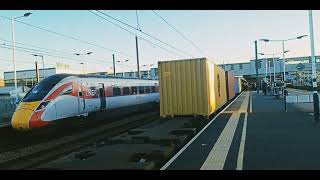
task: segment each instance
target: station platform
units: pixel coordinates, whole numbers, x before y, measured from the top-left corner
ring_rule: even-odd
[[[320,137],[320,128],[314,120],[313,116],[292,105],[288,104],[287,108],[288,112],[285,112],[283,99],[261,93],[245,91],[241,94],[228,106],[212,120],[187,144],[160,169],[163,170],[281,170],[320,169],[320,144],[318,140]]]

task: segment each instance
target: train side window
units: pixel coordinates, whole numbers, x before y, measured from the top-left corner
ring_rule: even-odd
[[[130,91],[129,87],[123,87],[123,94],[126,95],[130,95]]]
[[[146,93],[150,93],[150,86],[145,86],[145,89]]]
[[[145,93],[144,90],[144,86],[139,86],[139,94],[144,94]]]
[[[121,95],[121,91],[119,87],[113,87],[113,95],[116,96],[120,96]]]
[[[60,94],[61,95],[67,95],[72,93],[73,89],[73,85],[71,85],[69,86],[63,90]]]
[[[151,86],[151,92],[154,93],[156,92],[155,86]]]
[[[137,94],[138,90],[137,91],[137,87],[131,87],[132,94]]]

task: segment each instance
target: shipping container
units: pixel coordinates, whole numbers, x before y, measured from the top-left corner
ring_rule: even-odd
[[[196,59],[178,60],[158,62],[160,91],[160,116],[162,117],[180,115],[199,115],[208,117],[210,115],[226,103],[227,99],[226,94],[226,89],[225,72],[222,68],[205,58],[200,58]]]
[[[235,96],[235,87],[236,89],[235,84],[236,82],[234,74],[229,71],[227,71],[225,72],[226,76],[225,74],[226,78],[226,86],[227,84],[226,90],[227,96],[227,100],[230,100],[234,98]]]
[[[241,77],[236,77],[235,80],[235,92],[238,94],[242,92],[243,81]]]

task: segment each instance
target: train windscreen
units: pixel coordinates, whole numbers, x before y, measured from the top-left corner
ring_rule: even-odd
[[[57,74],[52,76],[51,76],[41,81],[30,90],[22,100],[22,102],[26,102],[39,101],[43,99],[55,85],[59,82],[64,78],[68,76],[69,75],[61,74]]]

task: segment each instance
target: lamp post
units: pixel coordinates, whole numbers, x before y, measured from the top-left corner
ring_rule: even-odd
[[[317,89],[317,82],[316,65],[314,43],[313,26],[313,21],[312,10],[309,10],[309,20],[310,38],[311,52],[312,70],[312,77],[313,91],[313,95],[314,113],[314,117],[317,122],[319,121],[319,99]]]
[[[83,74],[85,74],[85,70],[84,63],[80,63],[82,66],[83,64]]]
[[[301,39],[304,37],[309,36],[307,35],[303,35],[293,38],[278,40],[262,39],[260,39],[260,41],[269,42],[281,42],[282,44],[282,48],[283,64],[283,95],[286,90],[286,85],[285,80],[286,82],[285,72],[286,74],[285,69],[285,46],[284,48],[285,44],[284,43],[288,41],[294,40]]]
[[[128,59],[123,61],[123,65],[124,67],[125,63],[129,61]]]
[[[149,71],[148,69],[148,74],[149,78],[151,78],[150,69]],[[151,70],[151,67],[154,65],[152,64],[149,65],[150,67]]]
[[[264,55],[272,55],[273,63],[273,67],[274,73],[273,71],[274,74],[273,87],[275,86],[276,73],[275,60],[274,62],[275,58],[275,55],[278,55],[282,53],[269,53],[271,54],[263,53],[259,53],[257,54]],[[290,50],[286,50],[286,51],[283,52],[286,53],[290,52]],[[271,71],[269,71],[270,73],[270,84],[271,82]],[[270,69],[270,64],[269,67]]]
[[[80,56],[84,56],[92,54],[94,52],[89,52],[82,54],[78,53],[74,53],[74,55]],[[85,75],[85,61],[83,58],[83,62],[79,64],[82,64],[83,66],[83,72]]]
[[[42,61],[43,69],[43,78],[45,79],[46,78],[45,75],[45,68],[44,70],[45,67],[44,62],[43,55],[33,54],[31,55],[38,57],[36,56],[41,57]]]
[[[123,65],[124,65],[123,61],[121,61],[117,60],[119,61],[115,61],[119,63],[122,62],[122,77],[124,77],[124,69]]]
[[[152,65],[154,64],[150,64],[148,65],[143,65],[140,67],[147,67],[147,78],[150,78],[149,66],[150,67],[154,66]]]
[[[29,15],[33,14],[29,12],[27,13],[26,13],[22,16],[15,17],[11,18],[12,33],[13,53],[14,70],[14,74],[15,90],[15,101],[17,105],[18,102],[17,87],[17,83],[16,68],[15,51],[15,26],[14,21],[19,18],[31,16]]]

